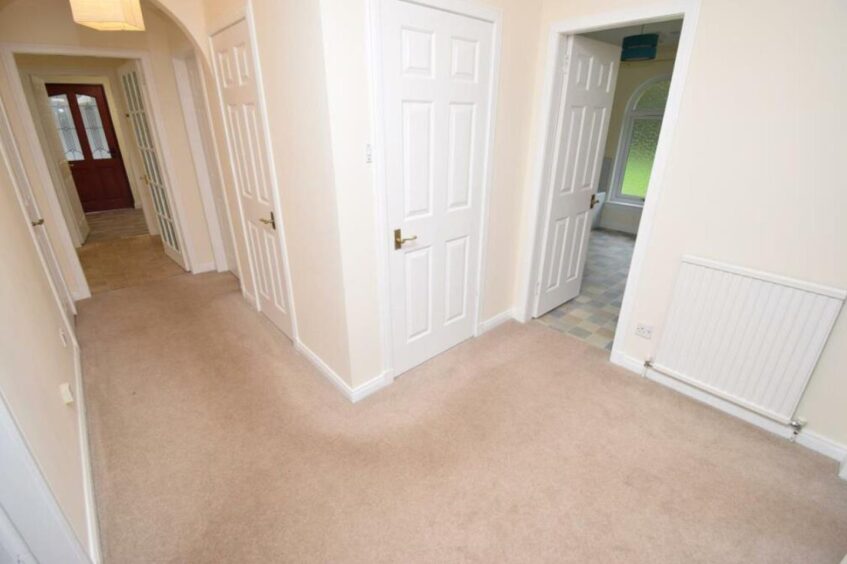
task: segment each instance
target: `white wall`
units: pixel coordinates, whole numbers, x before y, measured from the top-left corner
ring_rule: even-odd
[[[641,361],[653,353],[660,337],[681,255],[690,254],[841,288],[847,287],[847,191],[843,190],[841,163],[847,151],[847,115],[842,107],[847,94],[847,74],[840,71],[847,38],[840,30],[847,19],[847,5],[835,0],[826,0],[802,6],[788,0],[752,0],[740,3],[729,0],[703,0],[680,113],[641,281],[636,288],[633,325],[621,329],[626,332],[625,353]],[[847,315],[842,312],[798,412],[809,421],[808,429],[847,445],[847,381],[843,368],[847,362]],[[556,20],[643,5],[641,0],[548,0],[544,2],[543,30]],[[649,342],[634,336],[634,324],[641,321],[655,325],[658,335]],[[778,56],[762,48],[769,45],[781,45]],[[543,57],[539,57],[538,68],[544,68]]]
[[[65,330],[64,320],[40,261],[26,221],[21,210],[6,162],[0,151],[0,261],[4,272],[0,279],[0,395],[8,408],[39,467],[78,538],[84,546],[88,537],[80,432],[76,404],[66,407],[60,396],[59,385],[69,383],[75,396],[79,395],[75,380],[75,362],[72,344],[63,345],[59,332]]]
[[[845,5],[831,0],[802,11],[790,0],[748,2],[741,6],[728,0],[704,0],[679,121],[658,212],[659,219],[650,241],[643,281],[636,291],[634,321],[654,323],[660,333],[680,255],[688,253],[830,285],[847,287],[845,244],[847,237],[847,204],[836,163],[845,152],[844,115],[840,105],[847,90],[844,73],[836,72],[846,41],[837,29],[845,20]],[[524,300],[517,282],[525,263],[522,248],[528,233],[526,197],[538,148],[535,144],[550,25],[557,20],[643,6],[645,0],[546,0],[542,2],[487,2],[503,10],[503,43],[497,117],[483,319],[512,308]],[[356,44],[366,33],[351,29],[362,25],[363,1],[346,3],[344,12],[331,0],[323,0],[324,28],[345,37],[325,37],[330,114],[340,229],[344,230],[343,252],[350,248],[365,249],[374,238],[371,207],[360,201],[348,208],[339,204],[347,194],[367,199],[369,174],[361,166],[362,137],[370,138],[370,129],[360,116],[366,100],[367,63],[363,64]],[[847,387],[837,367],[845,365],[845,322],[842,315],[801,406],[800,415],[809,419],[809,429],[844,444],[847,440]],[[375,275],[344,279],[346,295],[372,296]],[[641,360],[651,353],[656,341],[639,341],[628,326],[625,352]],[[790,38],[789,48],[779,56],[759,56],[762,44],[783,44]],[[371,343],[378,338],[378,327],[367,326],[356,336]],[[346,224],[361,227],[349,239]],[[342,19],[348,28],[338,30]]]
[[[847,286],[844,242],[847,207],[836,166],[845,151],[843,99],[846,91],[844,73],[836,72],[846,43],[838,28],[846,17],[844,4],[830,0],[802,9],[788,0],[751,0],[742,6],[729,0],[704,0],[678,127],[647,258],[643,283],[636,291],[635,321],[648,321],[661,330],[679,257],[685,252],[835,286]],[[293,174],[281,187],[284,203],[305,217],[289,221],[295,299],[301,324],[309,324],[310,348],[318,348],[351,383],[363,381],[383,362],[374,296],[379,294],[376,272],[368,251],[376,242],[371,173],[362,163],[363,145],[373,138],[363,115],[371,112],[367,79],[368,65],[361,46],[366,34],[366,0],[321,0],[320,10],[257,0],[258,40],[270,101],[281,95],[289,109],[272,111],[278,168],[292,161],[322,162],[330,174],[308,198]],[[497,115],[483,319],[513,308],[523,300],[518,282],[525,264],[527,188],[531,185],[550,24],[558,20],[644,6],[647,0],[500,0],[486,3],[503,10],[503,43]],[[838,367],[846,364],[847,330],[841,316],[799,411],[810,421],[809,428],[838,441],[847,443],[847,390]],[[312,130],[298,152],[288,151],[293,134],[275,130],[300,126],[290,108],[303,110]],[[207,1],[207,25],[244,4],[238,0]],[[642,360],[656,343],[636,340],[630,326],[624,351]],[[306,80],[295,97],[285,97],[286,76]],[[778,56],[760,56],[762,44],[787,45]],[[308,237],[315,220],[328,228],[315,242]],[[308,256],[320,250],[325,264],[318,265]],[[308,283],[319,278],[329,282],[313,287]],[[352,320],[358,307],[367,314]],[[299,22],[299,29],[279,28]],[[357,264],[365,266],[348,277]]]
[[[295,0],[254,0],[256,38],[268,109],[268,121],[279,187],[299,339],[349,384],[353,381],[351,375],[344,274],[342,261],[337,195],[330,128],[320,3]],[[234,14],[243,13],[245,4],[242,0],[211,0],[206,3],[208,27],[214,28]],[[244,249],[240,218],[233,218],[239,248]],[[218,115],[215,135],[222,131]],[[235,203],[235,193],[229,190],[230,202]]]

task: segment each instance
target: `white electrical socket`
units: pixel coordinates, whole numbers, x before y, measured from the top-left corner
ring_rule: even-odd
[[[635,330],[635,334],[638,336],[648,340],[652,339],[653,331],[653,326],[642,323],[638,323]]]

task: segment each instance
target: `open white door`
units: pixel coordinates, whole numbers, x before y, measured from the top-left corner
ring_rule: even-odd
[[[490,132],[489,123],[494,25],[490,22],[401,0],[384,0],[382,41],[385,129],[386,189],[388,220],[396,241],[390,248],[390,279],[394,372],[400,374],[474,335],[475,311],[479,283],[478,263],[484,170]]]
[[[246,20],[241,20],[212,36],[213,55],[216,79],[221,99],[228,147],[251,269],[257,308],[265,315],[286,335],[293,338],[291,313],[288,304],[288,282],[286,278],[285,259],[281,219],[275,212],[277,196],[273,177],[273,164],[269,157],[267,135],[257,78],[258,71],[251,47],[250,30]]]
[[[41,77],[31,76],[31,82],[35,101],[38,105],[37,110],[38,124],[42,134],[41,138],[46,145],[44,149],[48,162],[48,167],[56,185],[57,196],[70,233],[75,246],[79,247],[85,242],[90,230],[60,137],[58,127],[69,126],[70,130],[74,129],[71,116],[61,105],[61,101],[50,97],[47,91],[46,83]],[[69,120],[67,124],[60,124],[61,119]]]
[[[229,227],[226,204],[217,165],[217,160],[212,141],[213,137],[207,117],[206,93],[204,88],[202,74],[196,57],[193,53],[189,56],[174,58],[173,62],[186,128],[189,135],[189,143],[200,188],[200,192],[217,271],[222,272],[237,268]]]
[[[142,76],[137,62],[131,61],[119,69],[121,85],[137,146],[139,150],[145,173],[142,179],[151,192],[165,254],[187,271],[188,267],[184,255],[182,241],[174,219],[173,206],[169,195],[171,191],[169,181],[162,168],[162,161],[154,130],[151,126],[148,111],[149,105]]]
[[[22,162],[12,135],[5,108],[0,100],[0,161],[10,171],[18,197],[26,216],[32,227],[32,232],[42,261],[47,272],[56,298],[60,304],[65,315],[65,320],[68,331],[73,332],[73,318],[76,314],[75,304],[61,271],[53,248],[50,242],[44,226],[44,221],[34,196]]]
[[[554,104],[551,112],[544,179],[545,214],[542,220],[542,253],[537,281],[533,316],[537,317],[579,295],[591,227],[591,211],[598,186],[603,151],[606,143],[620,56],[620,47],[579,36],[563,37],[559,50],[560,60],[554,82]]]

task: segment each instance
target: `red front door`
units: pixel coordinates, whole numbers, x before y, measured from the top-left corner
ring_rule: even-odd
[[[99,85],[59,84],[47,84],[47,91],[62,143],[84,211],[90,212],[133,207],[134,203],[128,179],[111,119],[103,87]]]

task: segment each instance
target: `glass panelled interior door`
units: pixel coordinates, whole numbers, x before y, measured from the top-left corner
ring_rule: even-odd
[[[135,63],[128,63],[119,73],[133,131],[141,157],[145,173],[142,179],[151,192],[163,244],[166,254],[181,266],[186,267],[180,236],[176,225],[168,188],[168,180],[164,172],[155,134],[150,122],[147,99],[145,95],[143,82]]]

